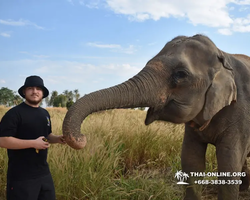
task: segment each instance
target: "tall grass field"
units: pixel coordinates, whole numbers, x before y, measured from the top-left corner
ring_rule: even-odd
[[[127,109],[118,109],[114,110],[104,111],[90,115],[84,121],[81,129],[83,134],[85,134],[88,140],[86,147],[81,150],[73,150],[69,146],[56,144],[50,146],[48,157],[48,161],[55,185],[57,200],[182,200],[185,187],[177,184],[178,180],[175,177],[175,173],[181,169],[181,162],[180,158],[184,129],[184,125],[176,125],[164,122],[155,122],[148,126],[144,126],[144,120],[146,115],[146,111]],[[59,108],[47,108],[51,116],[53,133],[57,135],[62,135],[62,123],[67,109]],[[8,162],[6,149],[0,148],[0,199],[5,199],[7,162]],[[213,172],[217,170],[215,151],[214,147],[209,145],[206,157],[206,171]],[[216,199],[217,186],[213,185],[203,185],[203,199],[211,200]],[[250,195],[249,191],[240,194],[240,199],[243,200],[249,199]],[[8,108],[0,107],[0,120]]]

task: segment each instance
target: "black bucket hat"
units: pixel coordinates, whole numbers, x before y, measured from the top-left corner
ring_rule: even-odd
[[[27,77],[23,86],[19,88],[18,92],[24,99],[25,97],[24,93],[23,95],[23,90],[27,87],[38,87],[42,89],[43,91],[43,98],[47,97],[49,94],[49,93],[48,89],[44,86],[43,79],[41,77],[37,76],[30,76],[28,77]]]

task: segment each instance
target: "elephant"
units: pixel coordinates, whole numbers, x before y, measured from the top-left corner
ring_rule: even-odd
[[[248,189],[250,176],[246,161],[250,150],[250,131],[249,127],[250,121],[250,57],[242,54],[229,54],[219,49],[208,36],[200,34],[192,36],[178,36],[167,42],[160,52],[150,59],[138,74],[123,83],[85,95],[73,104],[67,112],[63,122],[63,134],[69,146],[75,149],[82,149],[86,144],[86,136],[80,133],[81,123],[89,114],[103,110],[119,108],[125,108],[148,107],[145,124],[148,125],[157,120],[178,124],[185,123],[185,128],[181,154],[181,163],[182,171],[189,174],[188,184],[185,189],[184,200],[201,200],[202,185],[195,184],[200,177],[192,176],[190,172],[204,172],[206,152],[208,144],[215,145],[218,169],[218,173],[225,174],[217,179],[222,183],[214,186],[218,188],[218,200],[236,200],[239,196],[239,190]],[[233,174],[240,173],[245,176],[225,176],[229,173]]]

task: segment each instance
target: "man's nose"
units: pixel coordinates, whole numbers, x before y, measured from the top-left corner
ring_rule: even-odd
[[[38,92],[38,88],[34,87],[33,90],[34,93]]]

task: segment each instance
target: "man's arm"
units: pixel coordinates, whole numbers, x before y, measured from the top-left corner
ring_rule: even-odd
[[[42,149],[47,149],[49,147],[49,143],[42,140],[44,138],[43,136],[33,140],[26,140],[20,139],[13,137],[0,137],[0,147],[8,149],[25,149],[29,148]]]

